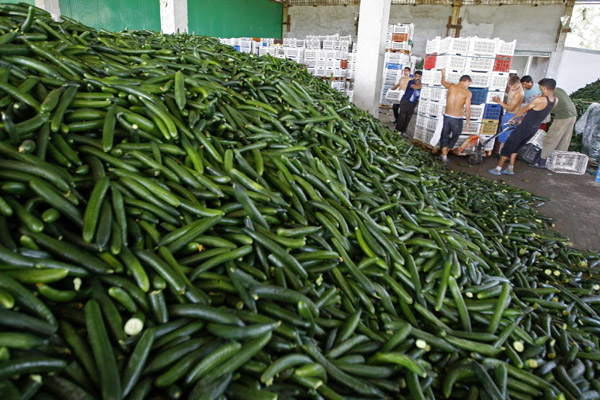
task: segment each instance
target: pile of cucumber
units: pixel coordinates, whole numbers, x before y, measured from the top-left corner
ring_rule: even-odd
[[[446,399],[600,399],[600,333],[599,255],[571,248],[567,239],[551,229],[551,222],[534,208],[545,200],[510,186],[444,170],[429,155],[415,148],[293,62],[238,53],[210,38],[139,31],[110,32],[92,29],[68,18],[56,23],[47,12],[26,5],[0,4],[0,399],[17,399]]]

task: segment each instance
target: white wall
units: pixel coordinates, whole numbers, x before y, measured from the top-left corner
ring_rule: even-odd
[[[564,6],[488,6],[464,6],[461,10],[463,28],[461,32],[461,36],[498,37],[507,41],[517,40],[517,50],[554,51],[556,47],[555,39],[560,18],[564,12]],[[312,34],[329,34],[338,33],[346,35],[351,34],[354,38],[356,33],[354,19],[358,12],[358,6],[296,6],[290,8],[291,24],[290,31],[285,37],[301,37]],[[451,6],[407,5],[392,5],[390,15],[390,23],[415,23],[415,34],[413,52],[421,57],[424,53],[427,40],[438,36],[445,36],[448,19],[452,11]]]
[[[600,79],[600,51],[570,48],[565,48],[562,52],[553,53],[548,72],[548,76],[553,78],[557,81],[557,85],[563,88],[567,93],[571,93],[588,84]]]

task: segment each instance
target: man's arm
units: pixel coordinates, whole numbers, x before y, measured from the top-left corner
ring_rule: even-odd
[[[399,88],[402,82],[400,80],[391,90],[393,91]]]
[[[525,115],[527,112],[531,110],[537,105],[541,102],[541,97],[537,97],[530,103],[518,110],[515,114],[508,122],[512,121],[520,117]]]
[[[416,83],[411,85],[411,88],[417,90],[422,88],[422,83]]]
[[[466,128],[465,132],[468,132],[468,128],[470,123],[471,113],[471,105],[472,93],[470,90],[466,98],[465,106],[466,110],[465,109],[466,119],[466,124],[467,130]]]
[[[520,93],[516,93],[513,97],[510,102],[511,103],[505,103],[499,99],[501,98],[497,96],[492,99],[495,103],[499,104],[502,107],[507,110],[511,110],[516,108],[518,104],[522,103],[523,97]]]
[[[449,83],[448,83],[445,78],[445,69],[442,69],[441,74],[441,82],[442,86],[443,86],[448,89],[453,85]]]

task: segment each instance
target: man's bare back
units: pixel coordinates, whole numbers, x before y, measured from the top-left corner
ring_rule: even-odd
[[[462,118],[464,114],[464,108],[467,102],[472,97],[472,92],[457,85],[453,84],[448,88],[446,110],[446,115],[455,117]]]

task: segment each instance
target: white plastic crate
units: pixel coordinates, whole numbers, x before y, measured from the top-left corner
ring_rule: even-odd
[[[464,70],[467,61],[466,57],[458,55],[440,55],[437,56],[435,68],[440,70],[444,68],[450,70]]]
[[[317,67],[315,70],[315,76],[317,76],[321,77],[325,76],[325,68],[323,67]]]
[[[460,77],[465,74],[463,72],[453,71],[446,71],[446,82],[454,84],[458,84]],[[441,71],[440,73],[440,86],[441,84]]]
[[[466,69],[472,71],[480,71],[489,72],[493,70],[495,61],[495,58],[485,57],[480,57],[468,56],[466,63]]]
[[[340,60],[336,59],[327,59],[326,62],[326,68],[339,68],[340,66]]]
[[[509,77],[509,73],[505,72],[500,72],[492,71],[490,77],[489,90],[499,90],[501,91],[505,90]]]
[[[439,51],[441,37],[437,37],[435,38],[427,41],[426,46],[426,54],[437,54]]]
[[[322,48],[328,50],[332,50],[334,45],[334,41],[332,40],[324,40],[322,43]]]
[[[430,142],[432,137],[433,137],[434,131],[421,128],[423,129],[416,129],[414,134],[413,139],[425,144],[429,145]],[[436,148],[439,146],[435,146]]]
[[[420,98],[426,100],[437,101],[445,104],[447,96],[447,89],[440,87],[427,86],[423,86],[421,90],[421,94]]]
[[[589,158],[587,155],[578,152],[558,151],[553,151],[552,155],[546,160],[546,168],[555,173],[561,173],[583,175],[586,171]]]
[[[425,128],[426,124],[426,119],[428,118],[426,115],[422,114],[419,113],[417,116],[415,125],[417,129],[418,128],[422,128],[421,129]]]
[[[307,49],[304,51],[305,57],[306,58],[317,58],[317,50],[313,49]]]
[[[470,120],[474,122],[480,122],[482,121],[485,108],[485,104],[480,104],[482,105],[471,105],[471,113]]]
[[[480,72],[468,71],[464,73],[468,75],[471,77],[472,81],[470,86],[476,88],[474,87],[482,88],[486,88],[490,87],[490,82],[491,76],[489,72]]]
[[[514,54],[515,49],[516,45],[516,40],[515,40],[511,42],[506,42],[502,40],[500,40],[498,44],[497,54],[507,56],[513,56]]]
[[[441,71],[433,70],[427,70],[423,71],[422,79],[422,83],[425,85],[432,85],[437,86],[441,85]]]
[[[469,48],[470,38],[457,38],[447,37],[440,40],[439,45],[439,49],[438,54],[445,54],[464,55],[468,55]]]
[[[481,125],[481,122],[474,121],[470,121],[467,125],[466,119],[464,122],[463,120],[463,133],[471,135],[472,134],[479,134]]]
[[[316,68],[325,68],[326,66],[326,61],[324,60],[317,59],[315,63]]]
[[[445,105],[441,103],[424,100],[421,100],[419,106],[419,110],[420,112],[434,116],[442,116],[445,110]]]
[[[321,60],[325,61],[327,58],[327,51],[323,50],[317,50],[316,56],[317,60]]]
[[[308,66],[309,68],[313,68],[316,67],[316,59],[312,58],[306,58],[305,56],[304,63],[304,64]]]
[[[396,50],[406,50],[406,51],[410,50],[410,47],[409,42],[391,42],[391,49]]]
[[[469,45],[469,55],[477,55],[493,57],[497,54],[499,39],[488,39],[475,37],[471,37]]]
[[[393,33],[402,33],[409,34],[410,32],[410,25],[406,24],[395,24],[393,28]]]
[[[486,104],[496,104],[493,100],[493,98],[497,96],[501,98],[500,99],[502,102],[506,93],[503,91],[488,91],[487,97],[486,100]]]
[[[307,70],[308,73],[312,75],[316,75],[316,69],[313,67],[314,68],[308,67]]]
[[[528,144],[532,144],[537,147],[539,148],[543,148],[543,143],[545,135],[546,135],[546,131],[539,129],[536,133],[527,143]]]

